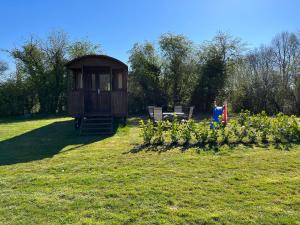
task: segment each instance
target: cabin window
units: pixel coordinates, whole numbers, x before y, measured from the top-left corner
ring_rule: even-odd
[[[82,74],[80,71],[77,75],[78,80],[77,85],[77,89],[79,89],[83,88],[83,81],[82,77],[83,79]]]
[[[104,74],[102,75],[101,73],[100,78],[100,82],[99,87],[100,85],[100,91],[110,91],[111,82],[110,77],[110,75],[108,74]]]
[[[122,89],[122,84],[123,86],[122,82],[123,84],[122,80],[123,78],[122,73],[118,73],[117,78],[118,76],[118,89]]]
[[[113,90],[119,90],[123,89],[123,82],[124,84],[123,77],[123,73],[121,71],[115,70],[117,71],[113,71],[112,81],[113,85]]]
[[[93,72],[92,77],[92,89],[95,90],[96,90],[96,78],[95,80],[96,76]]]
[[[71,85],[72,90],[75,90],[76,88],[76,76],[74,72],[72,71],[69,72],[69,73],[72,80]]]
[[[82,88],[82,74],[79,72],[74,72],[73,74],[72,72],[73,78],[72,88],[73,90],[77,90],[81,88]]]

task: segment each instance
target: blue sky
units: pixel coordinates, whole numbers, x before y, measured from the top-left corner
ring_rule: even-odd
[[[241,38],[253,47],[268,43],[276,33],[283,31],[300,31],[300,0],[294,0],[122,0],[81,0],[25,0],[8,0],[1,2],[0,19],[0,49],[9,49],[20,46],[31,34],[44,39],[52,30],[63,30],[68,33],[71,39],[87,38],[96,43],[101,44],[106,54],[113,56],[125,62],[128,60],[128,51],[135,42],[154,41],[163,33],[168,32],[183,34],[187,36],[196,43],[211,39],[219,30],[229,32],[233,35]],[[0,52],[0,60],[10,61],[10,66],[12,67],[11,59],[5,54]]]

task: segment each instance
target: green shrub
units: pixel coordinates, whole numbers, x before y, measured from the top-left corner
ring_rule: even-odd
[[[230,132],[229,141],[230,144],[234,144],[238,143],[242,140],[241,131],[242,131],[238,121],[233,119],[233,120],[230,121],[230,124],[228,124],[228,127],[230,131],[228,132]]]
[[[140,124],[141,129],[142,127],[141,132],[142,130],[141,135],[143,139],[143,142],[145,145],[149,145],[150,144],[155,132],[154,130],[154,126],[152,122],[153,121],[148,120],[146,123],[142,120],[141,119]]]
[[[296,120],[296,116],[291,116],[291,117],[284,115],[280,113],[276,115],[276,116],[272,121],[271,125],[272,135],[273,138],[276,143],[298,142],[299,142],[299,136],[300,138],[299,131],[299,126]]]
[[[180,125],[177,120],[178,119],[174,119],[171,123],[170,128],[171,140],[171,144],[175,145],[179,143],[180,137]]]
[[[196,139],[197,144],[201,146],[204,146],[208,141],[208,133],[209,129],[207,129],[207,125],[203,123],[199,123],[195,125],[194,135]]]
[[[237,118],[238,122],[241,126],[244,126],[246,121],[248,121],[249,118],[251,114],[250,115],[250,111],[246,110],[244,111],[243,109],[241,113],[240,112]]]
[[[183,145],[185,145],[189,144],[192,138],[192,136],[195,130],[195,122],[193,120],[189,120],[184,122],[181,124],[181,136],[183,143]]]
[[[159,145],[170,142],[171,145],[190,145],[195,143],[199,146],[204,146],[208,144],[210,146],[214,145],[219,146],[227,144],[256,144],[263,143],[265,144],[273,142],[277,144],[284,143],[295,143],[300,141],[300,127],[295,116],[288,116],[281,113],[278,114],[274,117],[270,117],[264,112],[252,116],[249,111],[243,111],[236,118],[232,118],[226,127],[221,124],[215,123],[211,125],[205,122],[196,123],[192,120],[181,122],[175,119],[171,122],[167,121],[161,121],[154,125],[149,119],[145,124],[142,120],[140,124],[142,129],[141,134],[144,144],[148,145],[151,144]]]
[[[246,134],[246,138],[248,142],[246,143],[252,144],[256,143],[257,139],[256,130],[253,128],[249,127],[248,129],[247,127]]]
[[[165,127],[165,122],[161,120],[160,122],[159,120],[154,128],[155,133],[154,131],[153,141],[153,144],[158,145],[159,145],[164,143],[164,136],[163,132]]]

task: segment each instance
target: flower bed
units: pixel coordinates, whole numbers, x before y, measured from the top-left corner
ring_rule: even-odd
[[[275,144],[282,143],[287,144],[300,142],[300,127],[295,116],[288,116],[280,113],[273,117],[270,117],[264,112],[252,116],[248,110],[240,113],[237,117],[231,119],[227,125],[225,126],[216,123],[212,125],[208,122],[196,122],[193,120],[182,122],[175,120],[171,122],[169,121],[160,121],[155,125],[149,120],[146,122],[142,121],[140,122],[141,130],[141,135],[143,138],[143,145],[166,145],[199,146],[213,145],[220,146],[226,144]]]

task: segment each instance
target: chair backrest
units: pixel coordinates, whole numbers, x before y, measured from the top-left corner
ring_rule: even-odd
[[[182,106],[174,106],[174,112],[177,112],[182,113]]]
[[[189,108],[189,112],[188,119],[191,119],[193,114],[194,106],[192,106]]]
[[[154,112],[154,106],[148,106],[148,111],[150,118],[153,118],[154,114],[153,116]]]
[[[162,120],[162,108],[160,107],[154,107],[154,121],[157,122],[161,120]]]

